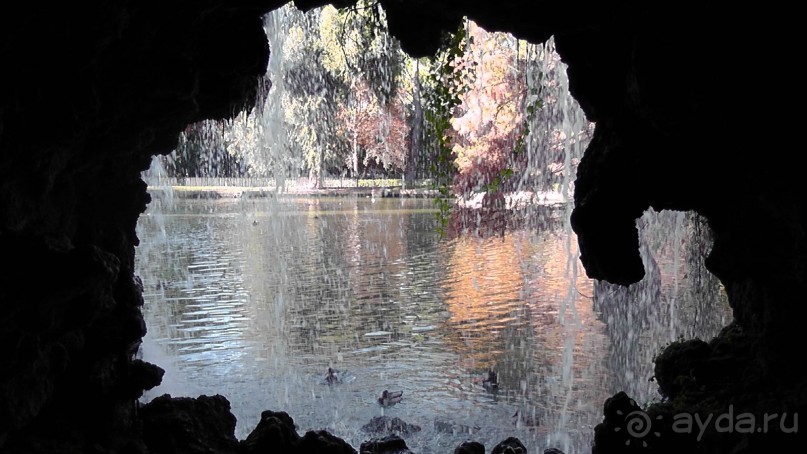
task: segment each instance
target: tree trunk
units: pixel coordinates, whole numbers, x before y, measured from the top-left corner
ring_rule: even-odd
[[[317,189],[320,189],[324,187],[324,165],[325,151],[324,147],[320,147],[318,163],[318,168],[316,186]]]
[[[352,118],[353,125],[352,130],[353,130],[352,139],[352,172],[355,178],[356,187],[359,187],[359,162],[358,139],[358,127],[357,114],[356,109],[353,109]]]

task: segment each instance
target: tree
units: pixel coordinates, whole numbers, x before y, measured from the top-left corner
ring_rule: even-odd
[[[170,155],[162,157],[163,165],[167,174],[172,177],[243,177],[247,172],[247,167],[241,158],[228,150],[228,143],[225,138],[222,126],[219,122],[211,121],[204,121],[189,126],[180,136],[176,151]]]
[[[290,143],[302,156],[309,173],[309,178],[315,187],[321,187],[327,168],[338,166],[344,145],[333,132],[336,130],[336,113],[346,91],[344,81],[330,70],[324,58],[326,54],[321,44],[320,33],[321,10],[314,10],[306,14],[298,13],[288,31],[283,48],[283,57],[287,67],[283,75],[285,90],[282,104]]]
[[[469,20],[466,24],[467,41],[462,39],[462,30],[455,34],[451,45],[444,48],[432,64],[426,107],[439,166],[436,173],[440,188],[447,187],[446,179],[452,175],[452,192],[461,202],[480,195],[481,212],[473,212],[471,218],[454,216],[452,226],[462,226],[465,220],[481,221],[498,231],[503,231],[510,208],[505,203],[505,195],[521,189],[533,192],[555,190],[568,194],[576,167],[593,128],[569,93],[564,67],[554,49],[552,40],[543,45],[530,45],[500,33],[488,33]],[[441,212],[445,212],[445,202],[441,202]]]
[[[513,65],[516,53],[515,40],[505,35],[489,33],[471,22],[470,27],[471,44],[464,58],[475,68],[473,81],[463,96],[456,116],[450,121],[453,128],[453,150],[458,171],[454,184],[455,191],[458,195],[466,197],[475,192],[485,192],[482,205],[487,205],[501,200],[504,188],[511,189],[509,176],[523,167],[523,161],[517,153],[516,145],[523,128],[523,114],[524,86]]]
[[[462,97],[469,88],[473,73],[473,63],[464,58],[465,50],[471,42],[466,29],[462,26],[453,33],[445,33],[440,47],[434,56],[430,58],[423,99],[426,140],[430,149],[431,161],[429,172],[433,179],[432,185],[438,192],[435,202],[439,210],[437,217],[439,222],[437,229],[441,235],[446,234],[452,205],[450,185],[457,171],[455,161],[456,156],[452,148],[452,129],[451,120],[455,114],[455,110],[462,102]]]
[[[320,25],[320,33],[324,50],[323,63],[332,73],[344,80],[347,90],[345,102],[341,105],[338,114],[338,128],[342,141],[349,144],[349,156],[345,163],[356,180],[370,168],[375,167],[385,172],[403,169],[408,149],[407,127],[404,106],[398,90],[404,56],[397,42],[387,34],[383,12],[376,3],[361,1],[353,9],[338,11],[332,8],[324,8]]]
[[[403,156],[407,151],[405,110],[397,93],[403,55],[397,42],[386,33],[383,14],[376,3],[361,1],[354,8],[343,10],[327,7],[304,14],[292,14],[292,23],[284,39],[283,56],[286,67],[283,77],[285,122],[292,147],[303,156],[311,180],[319,187],[326,172],[340,172],[346,168],[356,178],[370,167],[376,166],[383,171],[394,171],[403,168]]]

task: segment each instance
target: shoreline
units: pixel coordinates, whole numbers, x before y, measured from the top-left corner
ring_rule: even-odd
[[[304,196],[327,197],[351,197],[400,198],[435,198],[440,194],[437,190],[421,188],[407,189],[399,187],[370,187],[336,188],[291,188],[278,192],[275,187],[209,186],[148,186],[147,190],[152,196],[165,197],[169,192],[171,197],[181,199],[203,199],[246,198],[289,197]]]
[[[242,198],[250,199],[296,197],[347,197],[370,198],[404,198],[435,199],[439,197],[439,191],[426,188],[405,189],[401,187],[354,187],[348,188],[340,187],[322,188],[292,187],[278,193],[275,187],[213,186],[148,186],[147,190],[154,198],[203,199],[208,200]],[[572,202],[558,191],[516,191],[505,195],[505,204],[507,209],[521,209],[532,206],[561,205]],[[481,209],[483,192],[468,198],[450,197],[460,209]]]

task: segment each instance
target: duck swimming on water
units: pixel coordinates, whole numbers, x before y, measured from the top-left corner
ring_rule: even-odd
[[[378,399],[378,403],[383,407],[389,407],[394,405],[398,403],[402,400],[402,396],[403,392],[399,391],[391,392],[393,391],[384,390],[381,395]]]
[[[488,376],[482,383],[485,390],[492,393],[498,391],[498,377],[496,372],[491,369],[490,368],[488,372]]]
[[[329,385],[337,383],[339,380],[338,376],[336,371],[330,367],[329,366],[325,379],[326,381]]]

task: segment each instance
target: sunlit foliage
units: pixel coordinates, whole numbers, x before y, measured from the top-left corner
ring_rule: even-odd
[[[429,69],[424,90],[424,106],[427,143],[431,145],[432,162],[429,170],[433,178],[433,187],[437,189],[439,194],[435,201],[439,209],[438,219],[440,223],[438,229],[441,235],[445,234],[451,207],[450,192],[451,181],[457,172],[455,160],[456,156],[452,148],[453,136],[451,121],[454,116],[464,94],[469,90],[473,75],[473,66],[464,56],[466,49],[471,42],[465,27],[461,27],[456,32],[444,35],[442,43],[435,56],[428,60]]]
[[[516,166],[523,168],[522,162],[517,162],[516,144],[523,127],[524,82],[519,73],[516,40],[507,35],[488,33],[471,22],[469,33],[473,39],[464,57],[466,64],[474,66],[473,78],[451,123],[453,130],[453,145],[458,173],[455,183],[455,192],[464,195],[474,192],[486,192],[485,203],[501,195],[500,187]]]
[[[375,167],[383,172],[402,170],[408,149],[405,111],[396,92],[403,54],[397,44],[384,29],[383,17],[375,4],[360,1],[355,8],[340,11],[332,7],[292,15],[293,21],[285,40],[283,56],[286,67],[283,76],[286,89],[282,103],[292,145],[302,154],[311,179],[316,184],[321,182],[325,173],[348,174],[357,179]]]
[[[447,34],[435,57],[416,60],[407,56],[387,30],[385,15],[377,1],[361,0],[349,8],[338,9],[329,6],[304,13],[289,5],[274,13],[266,28],[272,49],[269,72],[272,86],[265,104],[232,120],[206,126],[222,135],[204,144],[186,133],[174,161],[184,166],[183,174],[213,172],[217,174],[275,177],[281,187],[284,178],[306,176],[314,187],[322,187],[325,177],[352,177],[356,182],[368,178],[396,178],[413,187],[415,182],[437,188],[442,230],[454,204],[492,211],[510,210],[509,196],[518,192],[529,199],[542,190],[569,194],[577,165],[593,128],[568,94],[564,70],[551,41],[543,44],[530,44],[503,33],[489,33],[467,19],[456,32]]]

